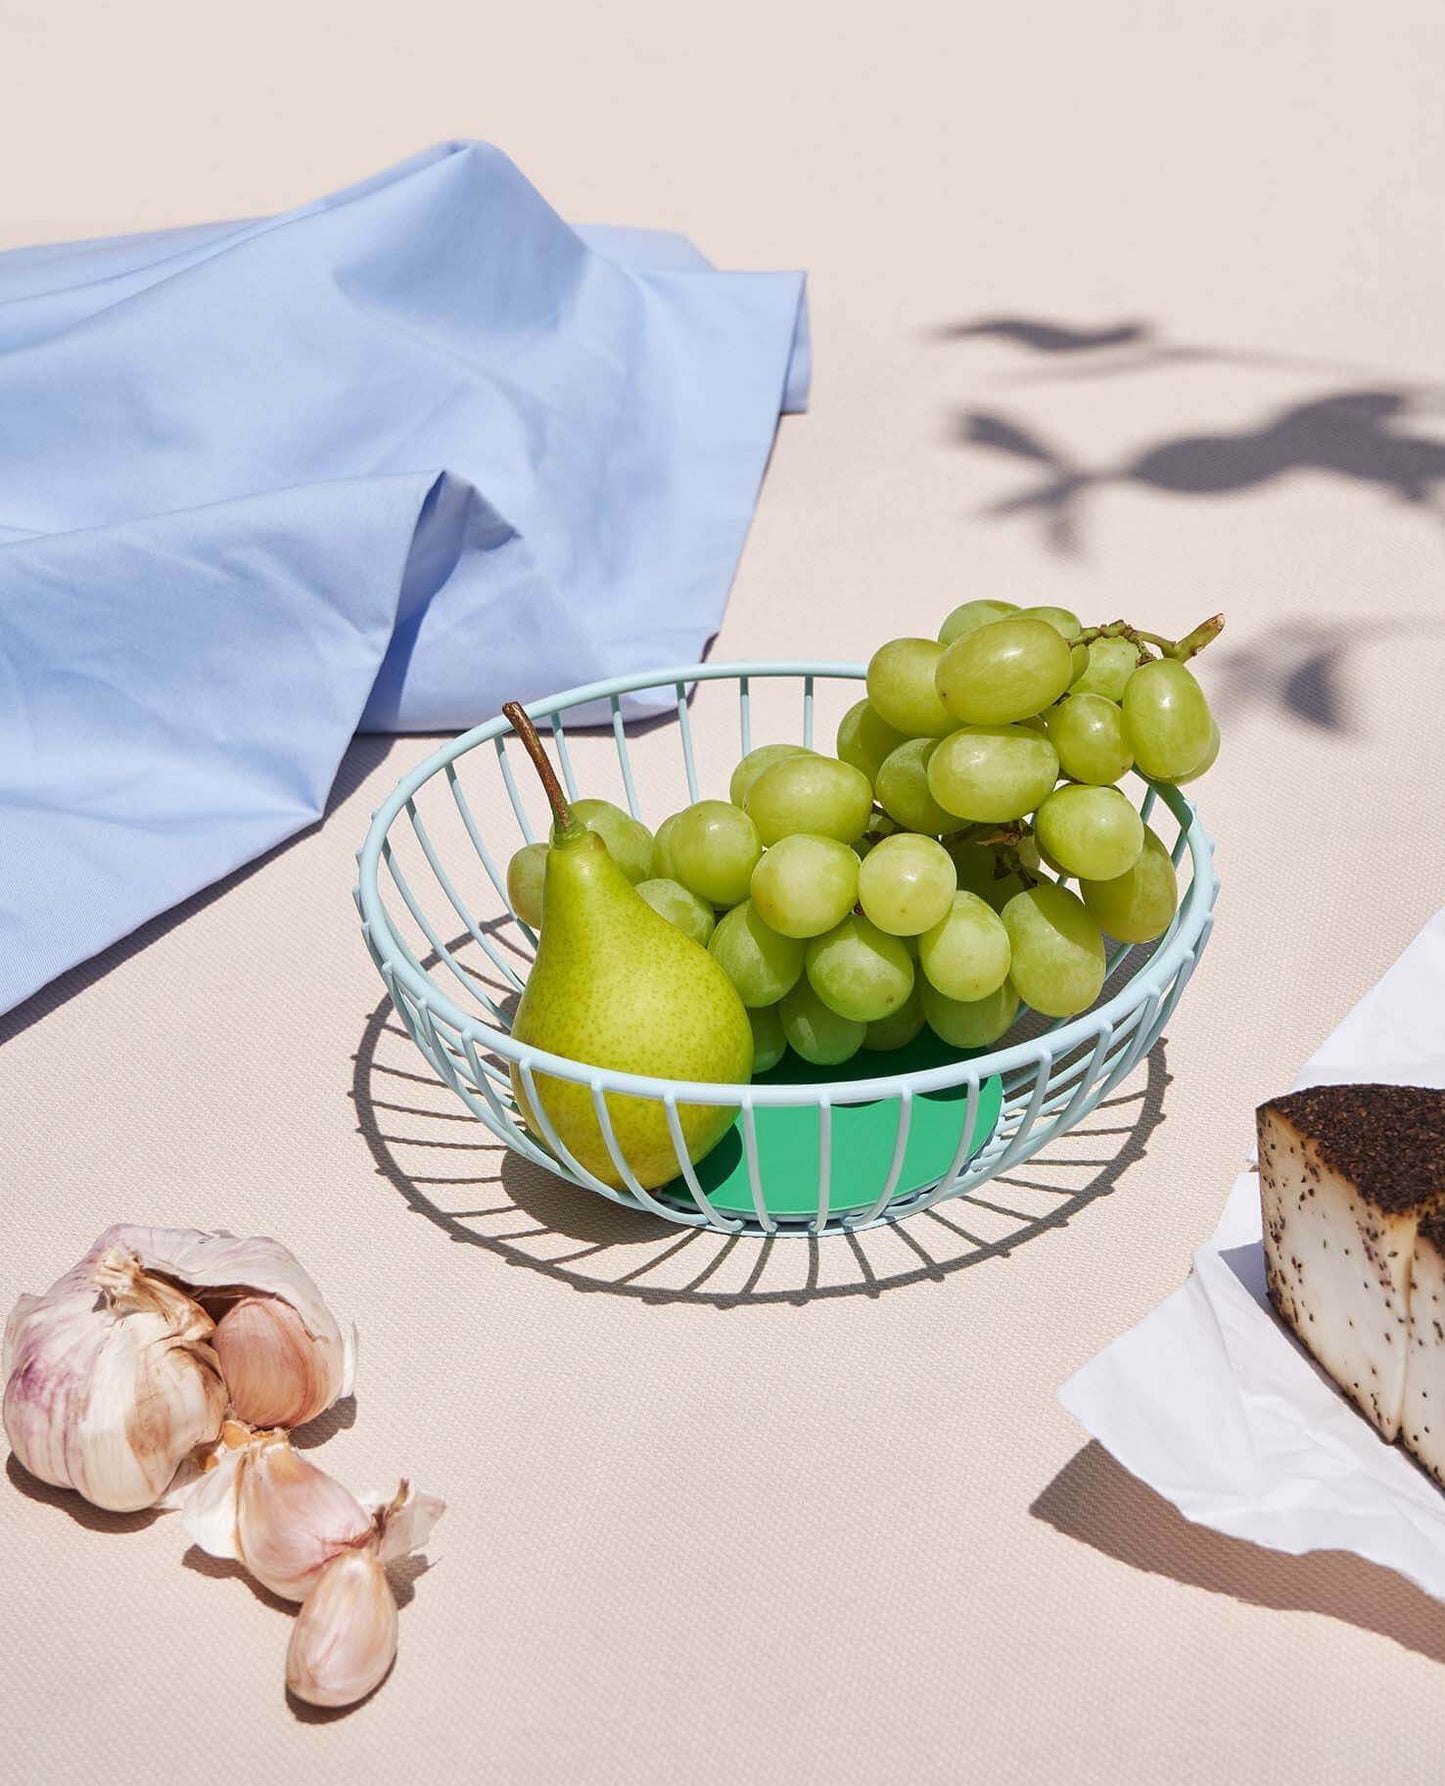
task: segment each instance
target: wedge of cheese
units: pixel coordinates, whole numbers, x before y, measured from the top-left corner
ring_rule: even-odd
[[[1323,1367],[1388,1440],[1399,1440],[1438,1478],[1445,1482],[1445,1091],[1382,1085],[1316,1087],[1265,1103],[1258,1112],[1259,1161],[1267,1279],[1272,1305]]]

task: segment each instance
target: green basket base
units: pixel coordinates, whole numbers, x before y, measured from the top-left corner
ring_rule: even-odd
[[[766,1211],[777,1220],[798,1221],[816,1218],[820,1161],[818,1105],[755,1107],[759,1174]],[[896,1146],[900,1099],[885,1097],[862,1103],[833,1103],[830,1216],[852,1215],[870,1208],[887,1180]],[[892,1201],[908,1197],[938,1182],[953,1164],[965,1119],[967,1086],[915,1096],[904,1158]],[[910,1045],[885,1054],[863,1051],[841,1066],[813,1067],[790,1052],[776,1068],[755,1077],[758,1085],[818,1084],[918,1072],[969,1058],[925,1029]],[[700,1185],[719,1214],[746,1217],[756,1216],[741,1129],[736,1125],[695,1168]],[[978,1153],[993,1135],[1002,1105],[1002,1083],[993,1076],[981,1084],[972,1140],[966,1159]],[[656,1193],[692,1211],[697,1207],[681,1177]]]

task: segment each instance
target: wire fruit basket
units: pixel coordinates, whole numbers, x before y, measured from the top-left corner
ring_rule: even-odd
[[[517,1042],[510,1024],[537,938],[509,906],[505,870],[512,849],[547,833],[529,811],[513,728],[500,716],[460,735],[406,775],[376,813],[359,856],[356,899],[366,943],[400,1020],[433,1071],[506,1148],[584,1190],[676,1224],[730,1233],[822,1235],[894,1222],[969,1191],[1022,1162],[1087,1116],[1147,1053],[1166,1026],[1208,939],[1218,885],[1211,843],[1191,802],[1176,788],[1137,779],[1141,815],[1159,831],[1181,876],[1180,906],[1168,930],[1154,944],[1112,947],[1101,995],[1086,1013],[1061,1021],[1025,1020],[1002,1047],[967,1053],[947,1048],[928,1032],[893,1054],[860,1054],[842,1068],[810,1069],[793,1057],[746,1085],[699,1084],[597,1068]],[[705,724],[728,727],[740,757],[755,744],[760,696],[775,709],[769,732],[811,745],[821,704],[854,701],[866,669],[858,664],[757,662],[693,665],[601,681],[526,705],[526,710],[552,744],[569,798],[598,791],[593,776],[580,785],[573,757],[609,741],[626,809],[653,826],[679,805],[699,798]],[[606,1100],[619,1095],[660,1102],[679,1163],[676,1181],[654,1191],[641,1186],[617,1143]],[[535,1082],[539,1074],[572,1082],[588,1090],[621,1185],[608,1185],[577,1161],[551,1127]],[[687,1103],[733,1107],[739,1115],[722,1142],[696,1166],[688,1159],[678,1112]],[[672,708],[663,728],[676,750],[654,749],[649,728],[645,764],[623,724],[622,696],[642,692]],[[640,791],[665,755],[675,798],[654,808]],[[540,1136],[524,1127],[511,1086],[514,1067],[539,1118]]]

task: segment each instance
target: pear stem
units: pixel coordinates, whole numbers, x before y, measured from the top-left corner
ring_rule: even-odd
[[[582,829],[575,817],[532,721],[517,702],[507,702],[502,709],[503,715],[511,724],[537,771],[553,813],[558,837],[575,834]]]

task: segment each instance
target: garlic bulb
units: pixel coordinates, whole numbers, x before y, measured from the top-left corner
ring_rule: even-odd
[[[295,1697],[317,1707],[340,1708],[364,1698],[384,1680],[395,1658],[398,1633],[397,1603],[374,1546],[341,1552],[326,1565],[304,1603],[292,1629],[286,1657],[286,1686]]]
[[[148,1272],[133,1250],[99,1244],[41,1297],[22,1296],[8,1320],[4,1343],[4,1427],[16,1457],[33,1474],[51,1485],[73,1488],[87,1500],[111,1511],[130,1511],[154,1505],[163,1495],[185,1456],[219,1432],[227,1398],[216,1355],[207,1341],[214,1328],[210,1316],[181,1290]]]
[[[284,1431],[250,1433],[245,1427],[228,1421],[216,1453],[181,1501],[182,1521],[190,1538],[210,1555],[239,1560],[262,1585],[284,1599],[302,1601],[326,1563],[340,1551],[366,1544],[376,1530],[373,1516],[339,1482],[298,1455]]]
[[[287,1248],[268,1237],[238,1237],[223,1233],[119,1226],[109,1230],[96,1245],[117,1245],[137,1253],[148,1269],[184,1286],[217,1322],[214,1344],[237,1418],[255,1427],[294,1427],[313,1419],[351,1389],[354,1366],[354,1335],[344,1334],[312,1280]]]

